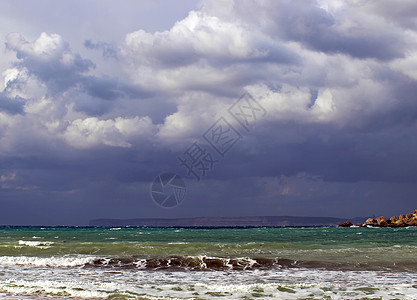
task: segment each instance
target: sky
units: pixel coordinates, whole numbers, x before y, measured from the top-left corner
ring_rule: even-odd
[[[87,225],[91,218],[170,218],[216,216],[326,216],[343,217],[391,215],[413,212],[417,204],[417,2],[410,0],[393,1],[389,0],[175,1],[104,1],[3,0],[0,6],[0,224],[19,225]]]

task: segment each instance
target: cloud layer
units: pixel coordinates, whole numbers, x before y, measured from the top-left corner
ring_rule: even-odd
[[[284,1],[204,1],[165,30],[151,31],[139,27],[116,40],[104,40],[99,36],[81,36],[79,44],[70,44],[60,32],[39,29],[37,37],[30,38],[23,32],[9,32],[4,37],[4,52],[0,97],[0,200],[18,222],[25,222],[27,211],[19,219],[17,207],[27,202],[48,214],[64,206],[68,211],[66,222],[82,223],[93,217],[194,216],[217,213],[221,207],[221,215],[280,214],[319,214],[341,216],[354,216],[360,214],[392,214],[412,208],[417,177],[416,151],[417,85],[417,21],[413,13],[417,8],[413,1],[403,1],[396,6],[390,1],[328,1],[324,0]],[[209,148],[202,135],[222,115],[243,137],[198,185],[176,161],[195,140]],[[174,171],[187,179],[189,189],[187,199],[178,209],[160,212],[149,197],[149,184],[159,172]],[[266,115],[252,124],[249,132],[227,113],[228,108],[246,91],[266,110]],[[14,222],[3,209],[5,221]],[[40,213],[29,222],[38,222]],[[51,217],[48,222],[61,222]],[[399,206],[393,207],[393,198]],[[81,207],[84,213],[76,215]]]

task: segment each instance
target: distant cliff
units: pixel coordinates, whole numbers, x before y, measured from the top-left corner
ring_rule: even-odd
[[[132,219],[94,219],[90,221],[89,226],[139,226],[162,227],[226,227],[265,226],[333,226],[338,224],[345,219],[329,217],[312,217],[290,216],[261,216],[257,217],[204,217],[186,218],[164,219],[154,218]],[[353,222],[363,222],[366,218],[357,218],[350,220]]]

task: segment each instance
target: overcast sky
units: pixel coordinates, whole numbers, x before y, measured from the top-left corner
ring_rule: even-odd
[[[39,225],[66,224],[85,225],[92,218],[119,218],[276,215],[329,216],[344,217],[399,214],[417,209],[417,1],[363,0],[221,1],[19,1],[0,1],[0,224],[34,224]],[[161,208],[154,202],[150,190],[153,180],[165,171],[179,175],[186,184],[186,196],[177,207]]]

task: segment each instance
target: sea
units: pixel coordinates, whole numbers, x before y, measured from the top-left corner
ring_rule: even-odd
[[[188,228],[104,227],[0,227],[0,299],[7,299],[417,299],[417,227],[397,228],[386,228],[292,227],[270,228]]]

